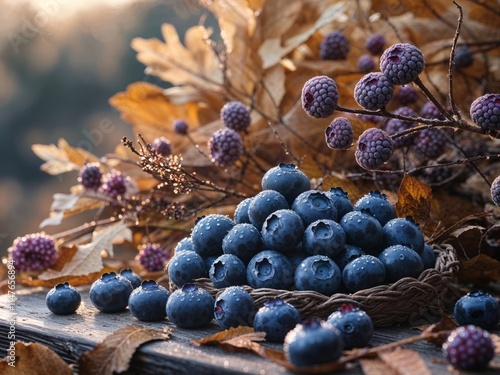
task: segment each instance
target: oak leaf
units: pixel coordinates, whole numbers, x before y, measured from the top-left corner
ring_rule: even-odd
[[[78,359],[79,371],[80,375],[91,375],[95,374],[106,375],[111,375],[117,372],[122,372],[127,370],[129,366],[131,358],[138,347],[147,342],[155,340],[166,340],[170,338],[172,331],[166,327],[162,330],[156,330],[137,325],[130,325],[119,329],[105,338],[103,342],[99,344],[93,349],[86,352]]]
[[[39,343],[26,343],[17,341],[15,344],[15,356],[14,367],[8,364],[11,362],[9,356],[5,359],[0,359],[0,373],[4,375],[16,375],[20,374],[27,375],[53,374],[64,375],[72,375],[73,372],[70,366],[57,354],[51,349]]]

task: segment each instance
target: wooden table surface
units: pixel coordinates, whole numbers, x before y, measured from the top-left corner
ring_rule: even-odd
[[[217,346],[209,346],[195,347],[189,344],[191,340],[206,337],[221,330],[215,323],[203,330],[190,330],[177,328],[167,320],[160,323],[146,323],[137,321],[128,311],[120,313],[110,314],[99,313],[91,304],[86,290],[82,289],[82,304],[75,314],[67,316],[54,315],[45,306],[45,296],[48,290],[39,288],[16,291],[17,301],[15,311],[17,315],[16,332],[16,339],[27,342],[38,342],[51,348],[69,363],[74,363],[79,355],[97,345],[108,335],[118,329],[136,322],[151,328],[160,329],[167,326],[175,330],[170,340],[146,343],[139,348],[132,359],[128,374],[188,374],[192,375],[207,374],[254,374],[258,375],[293,374],[281,366],[250,353],[227,353]],[[439,348],[428,342],[418,342],[405,347],[418,351],[427,363],[433,374],[450,374],[448,365]],[[405,324],[393,327],[376,328],[371,344],[375,346],[416,335],[419,333]],[[0,299],[0,357],[5,355],[9,342],[8,338],[10,311],[10,302],[5,294]],[[361,367],[357,366],[341,373],[362,374]],[[479,374],[498,374],[498,370],[489,369]],[[494,362],[499,362],[498,354]]]

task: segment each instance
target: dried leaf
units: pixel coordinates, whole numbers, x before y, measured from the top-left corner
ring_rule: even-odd
[[[410,216],[422,227],[428,222],[430,215],[432,196],[432,189],[428,185],[409,175],[405,174],[401,183],[398,194],[398,200],[395,207],[397,216],[400,217],[405,217]]]
[[[112,256],[113,242],[118,236],[123,236],[131,241],[131,231],[123,221],[118,222],[105,226],[94,231],[91,243],[76,246],[78,249],[70,262],[66,263],[60,271],[50,269],[39,275],[39,280],[46,280],[55,279],[68,276],[78,276],[87,275],[91,273],[100,271],[102,268],[102,263],[101,252],[105,250]]]
[[[384,361],[379,358],[368,358],[359,360],[362,370],[364,375],[398,375],[399,373],[393,369]]]
[[[73,372],[70,366],[57,354],[51,349],[39,343],[31,343],[15,342],[15,360],[13,361],[11,357],[6,357],[6,359],[0,359],[0,373],[4,375],[17,375],[21,374],[26,375],[56,374],[61,375],[72,375]],[[15,367],[8,364],[10,363],[14,363]]]
[[[497,0],[482,0],[479,2],[475,2],[471,7],[467,15],[467,18],[477,21],[481,24],[493,28],[499,28],[500,22],[500,15],[498,12],[498,5],[499,5]]]
[[[271,1],[266,1],[257,19],[260,28],[260,32],[263,37],[267,39],[275,38],[279,38],[285,34],[296,22],[302,8],[302,2],[294,0],[275,0]]]
[[[56,175],[68,172],[74,170],[78,169],[78,166],[70,161],[66,152],[53,144],[49,145],[34,144],[32,147],[33,152],[40,158],[46,162],[40,167],[42,171],[52,175]]]
[[[441,346],[446,340],[448,336],[449,332],[458,327],[457,325],[448,315],[442,314],[440,322],[427,326],[423,331],[423,333],[440,333],[438,337],[432,337],[427,340],[433,343],[438,346]]]
[[[83,166],[87,163],[98,162],[99,158],[84,149],[71,147],[64,138],[60,138],[58,141],[58,148],[64,151],[67,155],[68,161],[79,167]]]
[[[465,283],[484,284],[491,282],[498,282],[500,279],[500,261],[497,260],[485,254],[480,254],[469,260],[461,262],[458,274],[459,279]]]
[[[413,350],[402,348],[397,348],[393,350],[385,352],[380,352],[378,355],[388,366],[394,370],[396,374],[407,375],[431,375],[430,371],[419,353]]]
[[[169,340],[172,330],[166,327],[162,330],[156,330],[137,325],[130,325],[119,329],[105,338],[103,342],[99,344],[93,349],[84,353],[78,360],[79,369],[79,373],[83,375],[91,375],[95,374],[106,375],[111,375],[116,372],[122,372],[127,370],[131,359],[134,353],[138,347],[147,342],[155,340]]]
[[[251,327],[243,326],[237,327],[232,327],[226,330],[218,332],[210,336],[205,338],[192,340],[190,343],[195,346],[208,345],[214,345],[219,344],[222,342],[234,339],[243,335],[254,334],[255,330]]]

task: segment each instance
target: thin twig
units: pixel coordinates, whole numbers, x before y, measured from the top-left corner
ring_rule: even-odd
[[[448,91],[450,105],[451,105],[453,114],[457,119],[461,118],[459,111],[454,98],[453,81],[454,62],[455,52],[463,21],[463,9],[456,1],[452,1],[459,10],[459,15],[457,23],[455,35],[454,36],[449,59],[448,75],[449,77],[449,93]]]

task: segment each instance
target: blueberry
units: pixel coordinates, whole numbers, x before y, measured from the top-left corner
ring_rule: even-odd
[[[253,197],[250,197],[243,200],[236,206],[234,214],[234,221],[236,224],[251,223],[249,218],[248,215],[248,209]]]
[[[111,313],[123,311],[127,308],[129,297],[133,290],[132,285],[129,280],[122,276],[118,275],[114,272],[105,273],[97,280],[93,283],[90,289],[89,296],[92,303],[100,312]]]
[[[280,193],[274,190],[264,190],[255,195],[252,200],[248,208],[248,214],[250,222],[258,229],[261,230],[265,220],[272,213],[278,210],[283,209],[289,209],[290,207],[285,197]]]
[[[434,268],[435,266],[436,260],[436,256],[433,251],[431,246],[425,242],[424,247],[424,248],[421,254],[420,255],[422,259],[424,265],[424,269]]]
[[[365,252],[360,248],[356,246],[352,245],[346,244],[340,252],[340,253],[336,255],[333,259],[342,271],[348,263],[357,258],[363,255],[365,255]]]
[[[354,210],[366,212],[374,217],[379,221],[382,226],[390,220],[396,217],[394,206],[387,200],[387,196],[379,191],[375,190],[370,192],[359,199],[353,206]]]
[[[305,259],[311,255],[305,251],[302,246],[302,244],[299,244],[296,248],[286,254],[287,257],[292,265],[292,269],[295,271],[299,264]]]
[[[294,165],[282,163],[270,169],[265,173],[262,179],[262,190],[274,190],[280,192],[286,199],[290,205],[291,205],[296,197],[301,193],[310,189],[310,182],[307,176]]]
[[[186,237],[185,237],[178,242],[174,249],[174,254],[181,251],[190,250],[194,251],[194,248],[192,240],[190,236]]]
[[[482,290],[479,290],[468,293],[457,301],[454,307],[454,316],[457,323],[462,326],[469,325],[474,325],[487,330],[494,328],[498,323],[500,319],[500,304],[490,294]]]
[[[254,321],[255,309],[254,303],[251,295],[240,286],[232,286],[226,288],[223,292],[219,294],[215,301],[213,308],[213,315],[218,324],[224,329],[241,326],[252,326]]]
[[[275,298],[264,302],[263,306],[256,312],[254,320],[254,327],[255,331],[266,333],[266,340],[272,342],[283,342],[284,339],[287,333],[294,328],[297,324],[301,323],[301,317],[299,311],[292,305],[284,301],[280,298]]]
[[[170,321],[180,328],[202,328],[208,326],[213,318],[213,308],[215,301],[209,292],[191,283],[187,283],[180,289],[175,290],[168,299],[166,305],[166,313]]]
[[[215,288],[222,288],[235,285],[241,285],[246,284],[246,267],[242,260],[233,254],[223,254],[214,260],[209,271],[209,277]]]
[[[143,281],[140,286],[131,293],[128,303],[131,314],[140,321],[162,321],[166,316],[166,304],[170,294],[167,289],[157,283],[153,280],[146,281]]]
[[[304,231],[304,226],[301,218],[295,211],[288,209],[280,209],[270,214],[266,219],[262,227],[261,233],[264,245],[264,248],[274,250],[285,253],[293,249],[301,242]]]
[[[374,331],[373,323],[369,315],[358,307],[348,304],[343,304],[340,308],[329,315],[327,319],[327,322],[333,325],[340,331],[344,345],[344,349],[350,349],[358,347],[366,347],[373,335]]]
[[[377,257],[370,255],[362,255],[347,264],[342,272],[342,280],[343,284],[349,292],[356,292],[360,290],[383,284],[385,280],[385,269],[383,264]]]
[[[387,247],[398,244],[406,246],[421,254],[423,250],[425,242],[423,234],[417,224],[410,218],[394,218],[386,223],[383,227],[383,236],[384,246]]]
[[[292,205],[292,209],[302,218],[305,227],[317,220],[322,219],[337,220],[337,212],[331,199],[323,192],[316,190],[308,190],[297,196]]]
[[[325,193],[332,201],[335,208],[337,212],[337,220],[340,221],[343,216],[347,213],[353,210],[353,205],[349,199],[348,193],[344,191],[341,187],[334,187]]]
[[[66,315],[73,314],[77,310],[81,303],[81,296],[79,292],[72,286],[68,282],[64,282],[56,285],[47,293],[46,298],[46,304],[48,309],[53,313],[59,315]]]
[[[346,235],[346,243],[359,247],[364,251],[371,254],[378,254],[383,248],[383,234],[382,227],[376,218],[366,213],[358,211],[351,211],[343,216],[340,223]]]
[[[291,263],[284,254],[273,250],[264,250],[255,255],[250,261],[247,266],[247,283],[253,288],[291,289],[294,282],[294,272]]]
[[[198,278],[202,278],[207,276],[207,272],[205,263],[202,257],[197,252],[187,250],[174,254],[169,263],[168,262],[167,271],[170,279],[176,286],[180,287],[186,283],[189,283]]]
[[[252,257],[263,249],[263,242],[260,230],[251,224],[245,223],[240,224],[236,224],[226,235],[223,240],[222,245],[223,252],[226,254],[233,254],[238,256],[246,265]]]
[[[339,253],[344,247],[346,240],[346,236],[344,231],[340,224],[332,220],[322,219],[312,223],[305,229],[302,241],[303,246],[305,251],[310,254],[313,255],[319,254],[333,257]]]
[[[296,366],[312,366],[335,361],[341,356],[343,348],[342,338],[339,330],[329,323],[323,320],[317,319],[307,319],[302,324],[298,324],[293,330],[289,331],[284,340],[283,349],[287,360]]]
[[[386,273],[386,282],[391,283],[405,277],[410,277],[417,278],[424,269],[423,262],[419,254],[408,247],[401,245],[393,245],[383,250],[381,254],[378,257],[385,267]]]
[[[142,282],[142,278],[137,274],[127,267],[126,269],[122,269],[119,274],[124,277],[130,281],[134,289],[139,287],[140,286]]]
[[[216,214],[211,214],[204,217],[194,225],[191,236],[195,251],[202,256],[215,255],[222,255],[222,242],[224,237],[235,224],[230,218],[224,215]]]
[[[312,255],[304,260],[297,268],[294,275],[294,279],[295,285],[298,290],[312,290],[325,295],[330,296],[339,290],[341,283],[341,272],[339,268],[332,259],[324,255]]]

